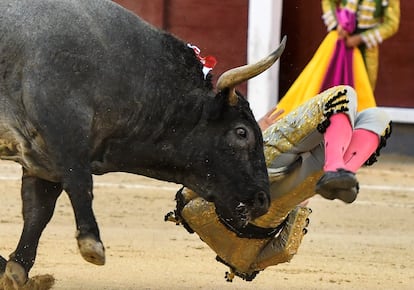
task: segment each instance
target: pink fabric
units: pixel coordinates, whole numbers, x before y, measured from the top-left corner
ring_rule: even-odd
[[[345,163],[345,169],[346,169],[355,173],[366,161],[379,146],[379,136],[373,132],[363,129],[356,129],[353,133],[351,141],[345,153],[343,158]]]
[[[353,71],[353,48],[346,47],[345,39],[338,39],[336,45],[335,49],[331,57],[330,63],[325,76],[320,90],[321,92],[334,86],[339,85],[347,85],[354,86]],[[348,33],[352,33],[355,29],[356,25],[355,14],[349,10],[343,9],[337,9],[337,18],[338,22]]]
[[[345,9],[337,9],[336,14],[338,23],[340,24],[343,29],[344,29],[349,33],[355,32],[354,31],[356,27],[356,20],[355,13],[349,10]]]
[[[335,51],[332,57],[321,87],[321,92],[334,86],[339,85],[347,85],[354,86],[353,71],[353,52],[352,48],[346,47],[345,40],[341,39],[338,39],[336,45]]]
[[[353,130],[346,114],[340,113],[333,115],[330,119],[331,123],[324,134],[325,146],[325,160],[324,171],[335,171],[339,168],[343,168],[355,173],[365,162],[369,158],[379,145],[379,136],[373,132],[362,129]],[[333,54],[320,91],[322,91],[336,85],[354,85],[353,72],[353,49],[346,47],[345,39],[338,39],[336,45],[335,50]],[[356,27],[356,22],[355,13],[345,9],[337,9],[337,16],[338,22],[348,33],[352,33]]]
[[[331,123],[324,134],[325,152],[325,158],[324,171],[335,171],[340,168],[345,168],[345,163],[343,158],[344,154],[348,147],[350,143],[352,136],[352,127],[349,120],[347,115],[343,113],[339,113],[331,116],[330,121]]]

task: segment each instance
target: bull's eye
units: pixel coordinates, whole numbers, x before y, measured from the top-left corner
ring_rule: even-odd
[[[236,130],[236,134],[241,138],[247,138],[247,133],[246,129],[242,128],[237,128]]]

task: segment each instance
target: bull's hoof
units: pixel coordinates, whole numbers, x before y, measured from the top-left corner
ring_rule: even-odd
[[[2,277],[0,277],[0,290],[17,290],[15,289],[22,290],[48,290],[52,288],[55,282],[55,280],[53,276],[48,274],[44,275],[38,275],[31,278],[26,282],[24,286],[17,288],[14,285],[12,280],[11,280],[5,275]]]
[[[105,252],[103,244],[90,237],[87,237],[83,238],[78,238],[78,246],[81,254],[83,258],[87,261],[96,265],[104,265],[105,263]]]
[[[14,289],[19,289],[25,285],[28,280],[28,275],[24,268],[18,263],[13,261],[8,261],[6,265],[5,276],[6,280],[10,280],[12,285],[13,285]]]

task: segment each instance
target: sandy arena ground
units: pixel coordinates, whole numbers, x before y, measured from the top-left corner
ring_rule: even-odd
[[[232,283],[225,282],[224,275],[227,267],[215,261],[215,253],[195,235],[190,235],[182,228],[163,220],[165,214],[175,208],[174,195],[179,186],[137,176],[119,173],[96,177],[94,209],[100,226],[102,238],[106,247],[106,266],[96,266],[85,262],[79,254],[74,236],[75,230],[73,214],[66,195],[61,195],[54,216],[41,239],[36,263],[30,275],[51,273],[56,279],[55,290],[85,289],[91,290],[114,289],[400,289],[414,289],[414,159],[388,155],[380,157],[380,162],[369,168],[363,168],[358,174],[361,187],[360,196],[354,204],[346,205],[338,201],[327,201],[316,195],[309,204],[313,211],[310,217],[311,221],[299,252],[291,262],[271,267],[260,273],[253,282],[246,282],[236,277]],[[16,246],[22,226],[19,192],[20,184],[20,168],[13,163],[1,161],[0,166],[1,194],[0,213],[0,255],[7,256]]]

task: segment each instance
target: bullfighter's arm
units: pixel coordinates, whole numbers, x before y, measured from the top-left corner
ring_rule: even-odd
[[[329,0],[321,0],[322,12],[323,12],[322,17],[323,21],[326,26],[328,31],[330,31],[334,29],[337,25],[337,21],[335,13],[336,6],[335,1]]]
[[[390,0],[388,5],[385,9],[384,15],[382,23],[375,27],[367,30],[361,33],[362,39],[367,46],[368,47],[376,46],[384,40],[392,36],[397,32],[399,28],[400,18],[400,0]]]

